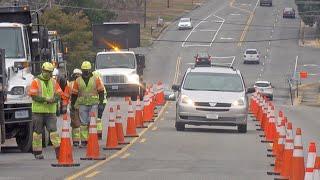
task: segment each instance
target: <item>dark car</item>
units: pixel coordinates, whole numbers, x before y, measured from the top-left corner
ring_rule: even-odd
[[[260,0],[260,6],[272,6],[272,0]]]
[[[208,53],[202,52],[200,53],[198,53],[195,57],[195,66],[211,66],[211,57]]]
[[[283,14],[283,18],[295,18],[295,10],[293,8],[287,7],[285,9],[284,7]]]

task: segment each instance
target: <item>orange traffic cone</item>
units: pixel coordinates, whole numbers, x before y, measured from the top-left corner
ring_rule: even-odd
[[[123,144],[130,144],[130,143],[125,141],[123,130],[122,118],[121,114],[120,105],[117,105],[116,117],[116,121],[115,124],[117,133],[118,143],[122,145]]]
[[[315,165],[313,175],[313,180],[320,180],[320,157],[318,156],[317,156],[315,161]]]
[[[156,103],[159,107],[160,106],[165,104],[164,91],[164,87],[162,81],[158,81],[157,84],[157,90],[156,99]]]
[[[274,107],[272,104],[271,108],[269,120],[268,132],[267,140],[272,141],[275,139],[276,135],[276,127],[275,112]]]
[[[78,163],[74,163],[73,160],[72,147],[70,137],[70,132],[68,119],[68,115],[64,113],[63,118],[63,124],[61,140],[59,154],[58,164],[50,164],[54,167],[71,167],[80,166],[80,164]]]
[[[293,140],[292,123],[290,122],[288,122],[287,129],[286,128],[286,133],[285,146],[283,156],[283,162],[281,171],[281,175],[284,177],[288,178],[290,174],[291,169],[290,169],[292,162],[293,151],[294,147]]]
[[[143,121],[146,122],[152,122],[152,114],[151,116],[150,111],[151,107],[150,102],[149,94],[146,90],[143,100],[144,105],[143,112]]]
[[[294,147],[292,160],[290,178],[292,180],[302,180],[304,179],[305,171],[304,159],[303,152],[302,136],[301,129],[299,128],[297,128],[296,133],[294,140]]]
[[[315,164],[316,156],[316,146],[314,142],[311,142],[309,145],[309,149],[307,158],[307,162],[306,167],[304,180],[313,180],[313,172]]]
[[[126,133],[125,137],[139,137],[139,136],[136,131],[136,126],[134,116],[134,114],[131,101],[129,99],[129,106],[128,110],[127,125]]]
[[[121,148],[118,143],[117,133],[115,125],[115,117],[114,112],[112,106],[109,111],[109,123],[107,136],[106,147],[102,149],[107,150],[120,150]]]
[[[136,108],[135,119],[136,127],[139,128],[147,128],[147,126],[144,126],[143,120],[143,116],[142,105],[140,101],[140,96],[137,97]]]
[[[285,123],[286,122],[282,121],[281,124],[279,131],[279,136],[278,143],[276,151],[276,157],[274,171],[275,172],[280,174],[282,168],[281,168],[283,164],[283,158],[284,146],[286,134]]]
[[[90,115],[89,133],[87,148],[86,157],[84,158],[79,158],[82,160],[104,160],[107,158],[105,157],[100,157],[100,149],[98,139],[97,128],[96,121],[96,117],[94,112],[91,112]]]

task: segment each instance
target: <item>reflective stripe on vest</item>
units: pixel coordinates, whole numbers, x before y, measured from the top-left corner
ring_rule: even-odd
[[[46,98],[54,98],[56,82],[52,79],[49,80],[47,86],[44,81],[39,79],[40,78],[36,78],[35,80],[39,88],[37,96],[43,97]],[[32,112],[37,113],[56,113],[56,108],[57,104],[56,103],[48,104],[43,102],[39,102],[33,101],[32,104]]]
[[[91,105],[98,104],[99,102],[98,94],[96,86],[96,76],[91,76],[93,77],[90,77],[88,84],[85,83],[82,77],[81,77],[76,80],[79,86],[79,92],[77,102],[80,105]]]

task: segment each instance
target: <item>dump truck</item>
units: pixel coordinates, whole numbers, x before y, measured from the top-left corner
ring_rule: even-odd
[[[32,119],[31,106],[32,100],[28,95],[28,89],[33,78],[41,72],[41,64],[45,61],[50,61],[47,57],[49,56],[48,51],[48,33],[47,29],[39,24],[39,16],[37,12],[31,12],[29,6],[14,6],[10,7],[0,7],[0,50],[1,63],[0,74],[1,85],[0,94],[0,99],[2,106],[0,106],[0,124],[1,134],[0,139],[1,144],[5,144],[7,139],[15,138],[19,149],[23,152],[27,152],[31,150],[32,144]]]

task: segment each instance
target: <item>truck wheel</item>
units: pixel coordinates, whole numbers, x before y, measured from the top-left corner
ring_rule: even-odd
[[[21,128],[20,132],[16,135],[16,141],[18,145],[18,148],[23,152],[30,152],[32,148],[32,142],[33,126],[32,122],[26,124],[21,126],[20,128]]]
[[[247,124],[240,124],[242,125],[238,125],[238,132],[241,133],[246,133],[247,131]]]
[[[183,123],[176,122],[175,125],[177,131],[184,131],[185,129],[185,124]]]

